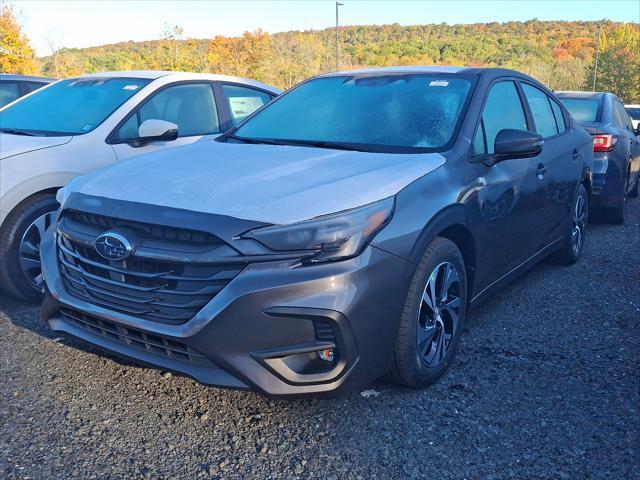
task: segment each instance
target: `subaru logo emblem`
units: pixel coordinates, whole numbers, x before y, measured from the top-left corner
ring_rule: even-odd
[[[122,260],[126,258],[131,254],[133,249],[131,243],[122,235],[116,232],[107,231],[98,236],[95,241],[94,244],[95,249],[99,255],[108,260]]]

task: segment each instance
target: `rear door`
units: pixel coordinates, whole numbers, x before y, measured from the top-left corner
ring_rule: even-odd
[[[220,116],[212,82],[206,81],[189,81],[170,84],[152,93],[145,99],[130,113],[123,120],[109,137],[108,142],[112,144],[118,160],[122,160],[138,155],[166,148],[175,147],[214,139],[221,133]],[[178,125],[178,139],[171,141],[156,141],[139,145],[134,141],[138,136],[138,129],[142,122],[151,119],[164,120]]]
[[[519,158],[502,161],[488,168],[481,178],[485,186],[479,191],[482,237],[479,255],[490,260],[492,268],[478,272],[480,284],[487,285],[509,272],[527,260],[537,252],[543,239],[541,224],[545,215],[545,199],[546,177],[538,175],[537,171],[539,160],[535,158]],[[481,117],[474,136],[474,161],[482,161],[483,156],[494,154],[494,143],[498,132],[504,129],[529,130],[529,124],[521,95],[514,80],[501,80],[491,86],[486,98]]]
[[[566,121],[562,109],[555,100],[544,91],[533,84],[521,82],[522,90],[531,115],[532,125],[531,130],[542,136],[545,142],[543,150],[537,158],[537,172],[546,178],[545,187],[545,212],[540,227],[544,229],[544,235],[543,246],[547,246],[563,237],[566,233],[570,219],[570,210],[574,194],[581,177],[583,157],[583,150],[566,126]]]

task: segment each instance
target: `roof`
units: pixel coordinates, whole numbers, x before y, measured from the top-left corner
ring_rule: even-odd
[[[10,74],[0,73],[0,80],[23,81],[34,81],[38,82],[51,83],[57,80],[53,78],[34,76],[28,76],[24,75]]]
[[[598,99],[598,100],[608,92],[597,92],[575,91],[557,91],[555,93],[557,97],[562,98],[575,98],[594,99]]]
[[[391,67],[380,67],[359,69],[333,72],[326,74],[328,76],[346,74],[367,74],[390,73],[458,73],[467,69],[467,67],[457,66],[393,66]]]
[[[174,81],[187,80],[197,80],[224,81],[234,83],[238,83],[263,89],[275,93],[280,93],[281,90],[258,81],[241,77],[223,75],[219,74],[198,73],[167,71],[135,70],[130,71],[121,71],[101,72],[82,75],[75,78],[131,78],[155,80],[162,77],[173,77]]]
[[[360,75],[393,74],[462,74],[478,76],[482,75],[494,77],[507,76],[516,76],[531,79],[531,77],[519,71],[504,68],[492,67],[476,67],[456,66],[428,65],[426,66],[399,66],[371,68],[341,71],[324,74],[319,76]]]

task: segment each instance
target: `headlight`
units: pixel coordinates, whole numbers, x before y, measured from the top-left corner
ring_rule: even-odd
[[[68,195],[68,189],[67,187],[63,187],[59,189],[58,190],[56,194],[56,201],[61,205],[63,205]]]
[[[307,251],[309,255],[307,262],[322,262],[340,260],[359,255],[377,233],[388,223],[392,216],[394,207],[394,200],[392,196],[381,201],[361,207],[289,225],[259,228],[245,233],[242,237],[255,239],[270,249],[276,251]]]

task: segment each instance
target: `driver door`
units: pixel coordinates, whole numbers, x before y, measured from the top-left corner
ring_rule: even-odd
[[[219,115],[214,93],[213,84],[209,82],[190,82],[169,85],[155,92],[148,97],[130,113],[115,131],[111,144],[119,161],[135,156],[165,148],[175,147],[215,139],[221,132]],[[154,141],[142,144],[134,141],[138,136],[138,130],[143,121],[150,119],[156,119],[170,122],[178,125],[178,138],[170,141]]]
[[[484,167],[479,183],[484,185],[478,192],[481,238],[478,256],[485,259],[486,268],[482,271],[478,270],[478,279],[481,285],[487,286],[523,263],[537,252],[543,239],[544,230],[541,226],[544,217],[546,178],[538,172],[539,158],[515,158],[501,161],[489,167]],[[504,129],[529,130],[526,112],[515,82],[511,80],[504,80],[494,84],[490,88],[474,138],[474,160],[481,164],[483,156],[494,154],[494,145],[497,134]]]

